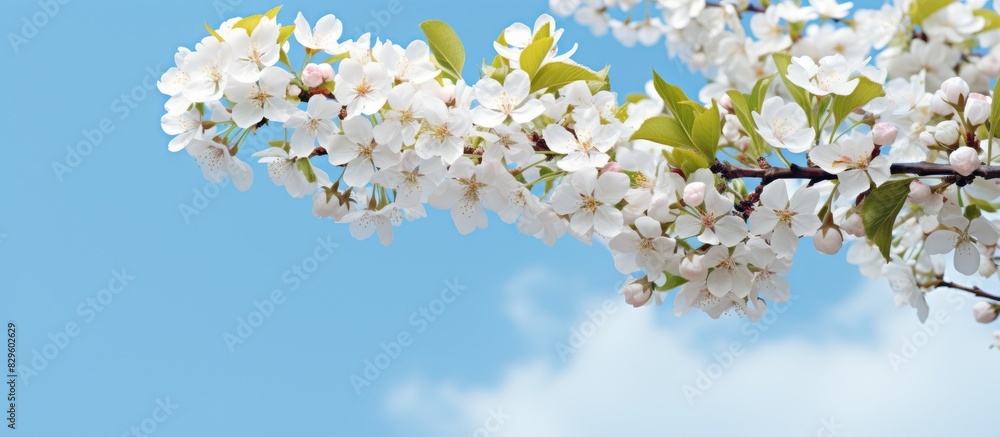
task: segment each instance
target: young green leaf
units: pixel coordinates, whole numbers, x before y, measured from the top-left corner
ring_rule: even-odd
[[[562,62],[551,62],[544,65],[539,68],[534,77],[531,84],[531,92],[533,92],[554,87],[560,87],[576,81],[597,81],[601,79],[596,73],[582,66],[570,64]]]
[[[769,147],[756,130],[756,126],[751,114],[752,112],[748,104],[745,96],[737,90],[731,90],[726,92],[732,101],[735,114],[751,139],[757,157],[766,155],[769,151]]]
[[[939,10],[946,7],[956,0],[913,0],[909,7],[909,13],[912,24],[916,25],[920,24],[923,20]]]
[[[862,209],[862,221],[868,240],[877,246],[886,261],[890,261],[890,252],[892,241],[892,233],[896,219],[906,201],[910,191],[909,186],[913,178],[886,182],[872,191],[863,202]]]
[[[428,44],[434,56],[434,60],[441,70],[444,77],[454,80],[460,79],[465,60],[465,54],[464,47],[456,32],[448,24],[438,20],[429,20],[419,24],[426,36]]]
[[[698,150],[687,135],[678,121],[672,117],[660,115],[652,117],[644,121],[638,130],[631,136],[630,140],[647,140],[664,145],[684,148],[692,150]]]
[[[885,95],[883,86],[863,76],[858,78],[859,82],[855,89],[851,94],[844,96],[834,95],[832,104],[833,116],[835,121],[834,128],[840,125],[847,116],[855,109],[865,105],[873,99],[877,97],[881,97]]]
[[[207,31],[219,41],[222,42],[224,41],[223,37],[215,30],[206,23],[203,24]]]
[[[683,91],[678,87],[670,84],[665,81],[653,70],[653,80],[654,88],[671,112],[674,117],[678,120],[686,133],[690,134],[690,129],[694,122],[695,114],[694,109],[682,103],[690,100]]]
[[[554,43],[554,38],[550,37],[538,39],[529,44],[520,54],[520,68],[528,74],[529,78],[533,78],[545,59]]]
[[[659,285],[654,288],[660,291],[668,291],[680,286],[688,282],[685,278],[671,274],[667,272],[663,272],[666,278],[666,279],[663,285]]]
[[[279,5],[275,7],[266,12],[264,15],[273,20],[275,20],[277,15],[281,9],[283,5]]]
[[[692,141],[697,148],[706,159],[711,162],[715,160],[716,151],[719,141],[721,133],[721,117],[714,99],[711,107],[696,116],[691,136]]]
[[[317,177],[308,159],[297,159],[295,162],[297,168],[306,176],[306,180],[310,183],[316,183]]]

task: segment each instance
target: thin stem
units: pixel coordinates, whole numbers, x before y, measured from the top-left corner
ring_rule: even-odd
[[[948,281],[942,280],[936,285],[939,287],[945,287],[963,291],[970,293],[978,297],[989,299],[1000,302],[1000,297],[986,292],[977,286],[965,286]]]

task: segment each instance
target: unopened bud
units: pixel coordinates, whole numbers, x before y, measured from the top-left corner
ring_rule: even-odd
[[[973,305],[972,310],[975,320],[980,323],[990,323],[997,319],[998,314],[996,306],[990,303],[984,301],[980,301]]]
[[[704,280],[707,275],[707,269],[702,266],[701,260],[704,255],[695,255],[690,258],[685,258],[680,262],[679,271],[680,276],[691,282],[698,282]]]
[[[934,137],[937,142],[947,146],[958,144],[959,134],[959,123],[953,120],[947,120],[937,124],[935,127]]]
[[[723,94],[718,101],[718,105],[726,111],[730,113],[734,113],[734,107],[733,102],[729,96],[725,94]]]
[[[303,84],[310,88],[314,88],[324,83],[324,79],[321,68],[317,64],[311,63],[302,70],[301,79]]]
[[[989,118],[991,109],[991,104],[985,95],[977,93],[971,93],[966,103],[964,114],[968,123],[974,126],[980,126]]]
[[[943,93],[944,101],[951,104],[956,105],[961,104],[968,97],[970,89],[965,80],[960,77],[953,77],[944,81],[941,86],[941,90]]]
[[[875,124],[872,129],[875,146],[882,146],[894,144],[898,131],[898,130],[894,124],[890,123],[881,122]]]
[[[943,91],[937,90],[931,98],[929,104],[930,111],[934,114],[948,116],[954,113],[955,109],[945,101],[945,97]]]
[[[652,295],[652,287],[650,283],[644,279],[636,280],[633,279],[625,283],[618,293],[625,297],[626,303],[636,308],[639,308],[647,303]]]
[[[843,237],[838,227],[834,225],[820,228],[813,237],[814,245],[818,252],[830,255],[836,254],[842,248],[843,242]]]
[[[693,182],[686,185],[683,194],[684,203],[690,206],[700,206],[704,200],[706,192],[706,185],[702,182]]]
[[[971,174],[979,168],[981,164],[977,150],[967,146],[962,146],[949,154],[949,161],[955,171],[963,176],[967,176]]]
[[[859,213],[854,213],[847,216],[840,225],[842,230],[856,237],[865,237],[866,235],[861,216]]]
[[[326,81],[332,80],[334,76],[334,70],[330,64],[324,62],[317,65],[323,78],[325,82]]]
[[[910,192],[908,195],[909,200],[915,204],[923,204],[932,198],[931,188],[919,180],[913,180],[909,186]]]

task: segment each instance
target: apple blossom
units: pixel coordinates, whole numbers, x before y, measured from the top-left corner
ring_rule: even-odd
[[[881,122],[876,124],[872,127],[873,143],[877,146],[881,146],[892,145],[895,141],[898,134],[898,131],[895,125],[890,123]]]
[[[795,102],[785,103],[781,97],[775,96],[764,101],[761,113],[753,112],[753,118],[757,126],[757,130],[766,142],[775,147],[786,149],[795,153],[799,153],[809,150],[815,137],[815,131],[809,127],[805,112]]]
[[[980,217],[970,220],[962,215],[958,207],[942,209],[940,221],[944,228],[935,231],[928,236],[926,242],[926,251],[931,254],[945,254],[955,250],[954,263],[956,270],[966,275],[973,275],[980,267],[980,253],[974,244],[995,245],[998,239],[998,233],[994,226],[984,218]]]

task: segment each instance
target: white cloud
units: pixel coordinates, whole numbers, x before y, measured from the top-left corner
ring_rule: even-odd
[[[533,358],[509,364],[495,385],[480,386],[414,379],[397,390],[387,404],[390,415],[419,423],[430,434],[509,436],[710,435],[834,435],[823,430],[825,425],[839,436],[897,435],[989,435],[995,431],[992,387],[1000,353],[989,349],[989,328],[974,323],[969,313],[972,301],[946,291],[932,294],[930,323],[921,327],[912,310],[891,308],[891,294],[881,281],[859,287],[849,301],[805,322],[783,320],[779,313],[763,325],[746,327],[741,319],[710,322],[729,331],[727,340],[698,342],[698,331],[706,326],[705,318],[688,316],[665,323],[660,321],[670,308],[631,309],[619,303],[608,319],[563,366],[550,344],[539,348]],[[545,311],[530,304],[524,292],[515,292],[510,316],[528,331],[533,317]],[[761,328],[795,322],[806,332],[828,329],[831,335],[814,336],[786,335],[778,337]],[[486,433],[483,425],[498,407],[508,417],[496,432]],[[836,335],[839,330],[871,325],[871,331],[861,338]],[[516,290],[523,290],[524,279],[545,277],[534,271],[512,280]],[[700,374],[702,392],[689,403],[683,387],[696,389]],[[585,316],[562,325],[581,328],[587,321]],[[904,341],[923,345],[906,351],[909,358],[903,355]],[[890,353],[900,354],[896,370],[888,357]],[[732,344],[740,347],[735,357],[725,351]],[[600,309],[600,302],[590,303],[589,310]],[[544,326],[559,323],[547,316]]]

